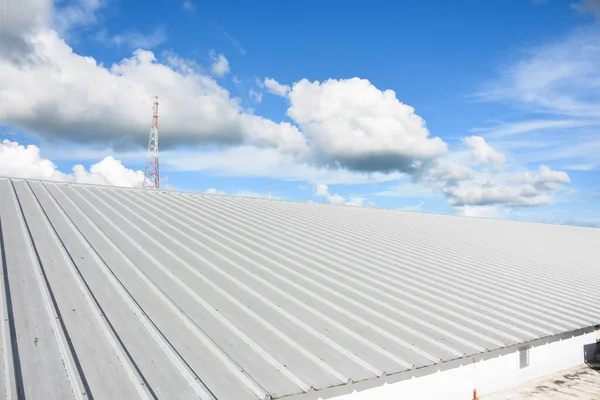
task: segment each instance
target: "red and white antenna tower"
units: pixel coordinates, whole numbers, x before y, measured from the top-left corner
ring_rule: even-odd
[[[146,159],[145,174],[143,185],[144,188],[152,188],[158,190],[160,186],[159,175],[159,162],[158,153],[159,149],[158,134],[158,97],[155,96],[153,106],[153,116],[148,145],[148,150]]]

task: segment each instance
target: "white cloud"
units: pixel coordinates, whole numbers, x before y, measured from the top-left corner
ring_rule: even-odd
[[[437,183],[446,184],[469,180],[474,177],[474,172],[470,167],[457,162],[449,158],[441,158],[420,177],[422,181],[430,185],[433,183]]]
[[[481,164],[497,164],[504,163],[506,160],[505,156],[495,150],[487,143],[483,137],[479,136],[472,136],[461,139],[470,149],[472,155],[476,161]]]
[[[547,184],[548,183],[570,183],[570,179],[567,173],[560,171],[554,171],[549,167],[543,165],[539,167],[539,171],[534,178],[534,182],[537,183]]]
[[[0,107],[0,119],[7,120],[26,131],[34,132],[46,140],[58,139],[87,144],[94,142],[116,148],[146,145],[151,111],[151,97],[158,94],[161,99],[161,148],[166,149],[173,146],[218,143],[229,145],[247,143],[262,146],[270,146],[303,151],[306,145],[304,138],[297,128],[288,123],[278,124],[264,118],[246,113],[241,107],[238,99],[234,99],[210,77],[195,72],[193,67],[183,68],[186,62],[170,57],[170,66],[157,62],[152,52],[139,50],[132,56],[107,68],[97,63],[94,59],[77,55],[55,32],[46,30],[36,35],[31,42],[38,62],[28,65],[9,63],[0,72],[0,80],[4,85],[9,75],[11,80],[10,107]],[[9,93],[0,91],[0,101],[7,104]]]
[[[281,84],[274,79],[268,77],[264,79],[264,82],[260,82],[259,85],[260,87],[264,86],[270,93],[283,97],[287,97],[290,91],[290,86]]]
[[[139,170],[135,171],[127,168],[120,161],[115,159],[111,156],[108,156],[99,162],[91,166],[89,172],[81,165],[75,165],[73,168],[73,181],[79,183],[87,183],[105,185],[131,187],[141,187],[144,179],[144,173]]]
[[[192,13],[196,11],[196,7],[195,6],[190,0],[184,0],[183,4],[182,5],[182,9],[189,12],[193,12]]]
[[[342,205],[346,204],[345,198],[340,195],[329,193],[328,185],[323,184],[316,184],[315,196],[321,197],[326,203],[334,205]]]
[[[441,188],[446,197],[449,204],[457,206],[473,205],[478,206],[485,206],[499,204],[516,207],[523,206],[538,206],[552,203],[552,193],[563,189],[562,183],[570,183],[570,178],[565,172],[553,170],[546,166],[541,166],[536,174],[532,174],[528,171],[521,173],[509,173],[489,175],[481,174],[474,180],[464,181],[454,185],[447,185]]]
[[[551,204],[554,200],[554,195],[566,189],[564,184],[570,183],[570,178],[565,172],[555,170],[545,165],[541,165],[537,171],[524,170],[512,165],[503,165],[506,161],[504,155],[497,152],[487,144],[483,138],[471,137],[462,140],[464,144],[470,148],[470,156],[464,157],[463,153],[459,151],[444,158],[438,159],[434,166],[418,177],[418,182],[444,196],[448,204],[458,207],[471,206],[495,206],[530,207]],[[489,169],[484,164],[492,163],[502,163],[502,170],[497,168]],[[475,164],[467,165],[469,158],[474,158]],[[475,210],[487,210],[484,208],[476,208]]]
[[[486,132],[487,137],[505,137],[518,134],[518,138],[492,143],[506,151],[511,150],[511,158],[525,164],[542,164],[537,171],[524,171],[515,166],[506,166],[513,171],[500,174],[476,171],[474,180],[442,188],[450,204],[482,205],[501,204],[512,206],[532,206],[550,204],[558,193],[564,190],[570,179],[564,169],[588,170],[598,167],[597,155],[600,150],[600,142],[597,128],[600,124],[600,69],[600,29],[595,26],[575,31],[561,40],[527,50],[518,61],[503,71],[500,78],[486,87],[478,96],[483,100],[509,103],[519,107],[519,112],[531,115],[531,119],[498,124],[489,128],[472,130],[476,132]]]
[[[519,60],[503,70],[498,78],[490,83],[477,95],[481,100],[505,103],[517,107],[520,115],[526,113],[530,115],[530,119],[502,123],[494,127],[475,130],[482,132],[486,131],[497,137],[517,134],[523,137],[520,141],[515,141],[513,155],[524,163],[540,162],[544,163],[555,162],[556,168],[564,168],[569,165],[586,164],[595,164],[600,146],[599,134],[600,118],[600,54],[600,27],[591,25],[574,31],[562,39],[529,49],[519,55]],[[578,5],[591,4],[586,2],[579,2]]]
[[[595,125],[600,125],[600,121],[586,120],[527,120],[510,123],[504,123],[488,128],[477,128],[471,129],[471,132],[477,133],[482,132],[488,134],[485,136],[507,136],[533,132],[544,130],[579,127]]]
[[[0,48],[0,56],[6,60],[15,63],[22,64],[28,62],[32,62],[34,58],[32,54],[34,50],[30,39],[47,26],[53,9],[53,5],[51,0],[38,1],[36,0],[2,0],[2,29],[0,29],[0,37],[2,45]]]
[[[5,140],[0,143],[0,175],[4,176],[82,183],[87,183],[118,186],[141,187],[144,177],[143,171],[136,171],[126,168],[120,161],[108,156],[99,162],[90,166],[89,172],[81,165],[74,165],[72,174],[67,174],[59,171],[54,163],[47,159],[41,157],[39,148],[34,145],[23,146],[16,142]]]
[[[592,170],[597,167],[598,167],[599,164],[593,164],[589,163],[591,164],[580,164],[568,165],[564,168],[568,170],[579,171],[588,171]]]
[[[446,144],[439,138],[430,136],[423,119],[409,106],[400,102],[392,90],[380,91],[367,80],[359,78],[310,82],[304,79],[288,87],[268,78],[262,83],[264,87],[288,98],[290,123],[277,123],[242,108],[241,103],[193,62],[170,52],[158,61],[153,52],[140,50],[108,67],[91,58],[77,54],[52,27],[48,21],[52,6],[31,8],[34,21],[23,26],[11,22],[9,35],[20,40],[26,54],[0,49],[6,65],[0,72],[0,83],[5,84],[10,76],[11,107],[0,107],[0,118],[42,139],[129,151],[145,147],[147,141],[151,96],[160,96],[162,162],[180,170],[198,170],[246,176],[269,176],[322,184],[380,182],[408,178],[444,194],[452,205],[494,203],[526,205],[547,203],[566,181],[552,170],[529,174],[522,182],[513,182],[506,176],[478,170],[448,152]],[[93,11],[103,4],[96,0],[82,0],[78,12],[65,11],[62,15],[63,27],[94,23]],[[219,77],[229,72],[229,62],[212,51],[213,73]],[[108,160],[89,175],[111,177],[108,171],[117,170],[116,160]],[[577,106],[589,102],[590,96],[577,96]],[[346,202],[342,196],[329,194],[332,202]],[[521,91],[498,93],[512,99]],[[504,86],[521,88],[526,80],[518,78],[518,84]],[[218,152],[201,146],[220,144]],[[8,101],[6,92],[0,92],[0,101]],[[554,177],[550,182],[542,182],[545,175]],[[579,107],[578,115],[585,111],[591,107]],[[529,87],[546,87],[539,82]],[[348,202],[363,203],[357,198]],[[576,80],[574,85],[586,89]]]
[[[12,142],[8,140],[3,140],[0,144],[0,175],[5,176],[50,180],[63,181],[70,181],[70,176],[59,171],[54,163],[41,157],[39,147],[32,145],[25,147],[16,142]]]
[[[74,28],[97,23],[96,14],[97,10],[106,4],[107,0],[75,0],[66,2],[47,0],[16,0],[26,2],[30,4],[39,3],[49,3],[55,5],[53,16],[53,26],[63,36],[67,35],[69,31]]]
[[[498,184],[494,185],[485,186],[473,184],[461,185],[459,187],[447,189],[448,202],[453,205],[469,205],[506,204],[512,206],[539,206],[551,203],[551,196],[537,190],[533,187],[528,185],[523,185],[511,187],[506,187]]]
[[[552,200],[552,193],[562,188],[562,184],[570,182],[566,173],[542,166],[535,175],[528,172],[497,175],[485,182],[481,176],[477,177],[478,181],[464,181],[454,184],[440,185],[441,190],[446,197],[449,204],[455,205],[462,209],[466,206],[478,205],[483,206],[501,205],[514,206],[531,206],[547,204]],[[143,173],[126,168],[121,162],[110,156],[91,166],[88,173],[82,165],[74,165],[72,174],[66,174],[58,170],[54,163],[41,157],[38,147],[32,145],[25,147],[5,139],[0,146],[0,175],[88,183],[124,186],[140,186],[143,180]],[[335,175],[339,172],[326,170],[321,174],[314,170],[307,169],[299,171],[296,179],[317,179],[328,176],[332,183],[366,182],[367,177],[361,179],[359,175]],[[329,204],[362,206],[366,200],[362,197],[352,197],[348,200],[338,194],[331,194],[326,184],[318,183],[316,187],[315,195],[321,197]],[[286,171],[278,169],[282,179],[293,179],[292,170]],[[248,160],[248,158],[234,152],[230,160]],[[206,160],[208,165],[213,164],[207,155],[199,158],[196,153],[192,158]],[[268,195],[241,193],[236,194],[252,197],[268,197]],[[205,191],[209,193],[225,193],[212,188]],[[241,162],[240,171],[248,167],[247,162]],[[265,174],[271,168],[268,163],[263,166]],[[264,160],[265,156],[258,156],[251,159]],[[173,158],[181,159],[181,154],[174,154]],[[485,210],[485,208],[473,208],[473,210]],[[223,163],[228,164],[229,160],[225,159]],[[419,204],[414,211],[423,205]]]
[[[511,209],[504,208],[497,206],[463,206],[461,207],[457,207],[458,214],[471,217],[488,218],[498,219],[505,218],[511,213]]]
[[[340,166],[359,171],[396,171],[414,173],[426,164],[447,153],[446,145],[440,138],[430,138],[423,119],[414,113],[414,108],[399,102],[392,90],[380,91],[365,79],[354,78],[345,80],[330,79],[324,82],[310,82],[304,79],[294,84],[289,95],[290,103],[288,114],[312,140],[311,145],[315,162],[332,167]]]
[[[210,188],[205,191],[206,194],[215,194],[224,195],[227,194],[223,191],[218,190],[214,188]]]
[[[263,94],[259,92],[256,92],[252,87],[249,92],[250,97],[255,101],[258,103],[262,102],[262,96]]]
[[[230,72],[230,67],[229,62],[226,57],[222,54],[216,54],[212,49],[209,55],[212,63],[211,66],[211,70],[214,75],[218,77],[222,77]]]
[[[600,47],[596,45],[600,40],[600,30],[596,27],[588,27],[574,32],[563,40],[529,50],[527,58],[523,59],[504,71],[501,79],[490,84],[477,95],[483,100],[518,102],[533,111],[573,117],[594,118],[600,117],[600,97],[597,90],[600,84]]]
[[[187,59],[180,56],[176,53],[168,50],[161,53],[161,55],[164,63],[175,71],[187,76],[192,75],[199,75],[206,69],[193,59]]]
[[[389,182],[397,180],[403,176],[399,173],[367,173],[350,171],[346,169],[330,169],[311,165],[289,153],[283,153],[275,149],[263,148],[263,149],[251,146],[241,146],[222,150],[217,152],[211,151],[162,151],[161,156],[162,165],[168,165],[170,170],[185,171],[203,171],[221,176],[266,177],[291,181],[306,181],[311,183],[340,184],[351,184]],[[96,154],[91,152],[90,156]],[[251,164],[247,160],[252,160]]]
[[[159,26],[152,32],[148,34],[144,34],[136,31],[129,31],[118,35],[110,36],[106,30],[104,29],[100,31],[95,35],[95,39],[109,45],[120,46],[118,47],[125,46],[134,49],[151,49],[165,42],[167,39],[166,33],[164,27]]]
[[[327,185],[320,183],[315,186],[315,196],[320,197],[328,204],[337,205],[342,205],[358,207],[363,207],[365,199],[364,197],[355,196],[351,197],[347,200],[342,196],[338,194],[331,194]]]
[[[271,148],[260,148],[252,146],[239,146],[220,150],[187,149],[165,150],[161,152],[161,165],[166,166],[170,171],[201,172],[218,176],[267,177],[289,181],[304,181],[309,183],[344,184],[349,185],[354,184],[391,182],[403,178],[400,173],[367,173],[355,172],[342,169],[330,169],[313,166],[293,155]],[[124,162],[136,162],[145,158],[146,150],[140,150],[124,152],[115,152],[110,148],[91,148],[80,146],[50,146],[45,149],[45,153],[51,160],[64,160],[92,161],[103,158],[107,154],[113,154]],[[247,162],[252,159],[252,163]]]
[[[326,201],[330,204],[337,205],[344,205],[345,203],[345,199],[341,196],[337,194],[335,194],[327,197]]]

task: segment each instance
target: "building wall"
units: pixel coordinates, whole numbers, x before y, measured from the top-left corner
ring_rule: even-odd
[[[410,400],[414,399],[441,400],[466,400],[473,399],[473,389],[476,388],[479,396],[491,393],[558,371],[580,364],[584,362],[584,348],[589,348],[590,344],[596,342],[596,333],[592,331],[581,335],[570,337],[548,343],[539,343],[529,349],[529,366],[521,369],[519,365],[519,353],[517,349],[506,354],[484,360],[476,360],[469,364],[438,372],[389,384],[332,398],[336,400]]]

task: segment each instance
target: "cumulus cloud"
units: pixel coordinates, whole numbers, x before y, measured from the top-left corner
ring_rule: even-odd
[[[290,104],[288,114],[311,139],[312,150],[315,161],[320,164],[362,171],[395,171],[414,173],[436,158],[445,154],[447,150],[445,142],[438,138],[430,138],[423,119],[414,113],[414,108],[400,102],[392,90],[381,91],[365,79],[354,78],[345,80],[330,79],[324,82],[302,80],[294,84],[289,94]]]
[[[540,166],[539,170],[535,175],[529,172],[491,175],[480,175],[477,179],[461,182],[455,185],[447,185],[441,189],[445,195],[449,204],[457,206],[464,206],[469,205],[482,206],[500,204],[516,207],[538,206],[552,203],[552,193],[561,189],[563,183],[569,183],[570,179],[565,172],[553,170],[546,166]]]
[[[50,160],[41,157],[39,148],[34,145],[23,146],[18,143],[4,140],[0,144],[0,175],[4,176],[81,183],[86,183],[117,186],[142,187],[144,176],[142,171],[126,168],[120,161],[108,156],[99,162],[91,165],[89,172],[81,165],[74,165],[72,174],[67,174],[58,170],[56,165]]]
[[[287,97],[290,91],[290,86],[281,84],[274,79],[266,77],[261,85],[265,87],[269,92],[275,95],[283,97]]]
[[[476,173],[469,166],[464,165],[449,158],[440,158],[431,167],[421,173],[418,177],[419,181],[433,185],[437,184],[450,185],[473,178]]]
[[[510,206],[538,206],[547,204],[551,202],[551,197],[547,194],[538,190],[531,186],[527,185],[508,187],[493,184],[489,185],[481,185],[469,184],[447,189],[446,192],[450,204],[459,206],[468,205],[506,204]]]
[[[533,175],[531,172],[527,172],[521,175],[517,174],[512,176],[510,180],[517,181],[522,180],[524,183],[533,185],[540,190],[545,190],[550,191],[563,188],[563,185],[571,182],[570,178],[566,172],[553,170],[549,166],[541,165],[537,173]]]
[[[341,195],[329,193],[328,185],[323,184],[316,185],[315,196],[321,197],[326,203],[336,205],[343,205],[346,203],[345,199]]]
[[[95,23],[93,12],[104,4],[97,0],[80,0],[78,7],[53,9],[50,0],[10,0],[30,20],[17,23],[19,15],[15,13],[7,31],[21,46],[22,53],[0,49],[0,56],[7,62],[0,72],[0,83],[7,83],[10,75],[10,91],[0,91],[0,100],[12,106],[0,108],[0,119],[46,141],[61,141],[118,150],[143,149],[147,143],[152,95],[161,97],[161,148],[176,169],[217,170],[249,176],[271,176],[326,184],[388,181],[401,178],[408,179],[444,194],[449,203],[459,206],[497,204],[523,205],[544,204],[568,181],[563,172],[550,169],[518,174],[521,180],[509,175],[491,175],[452,156],[441,138],[431,136],[423,120],[412,107],[401,102],[392,90],[380,90],[365,79],[331,79],[323,82],[302,80],[289,86],[268,78],[259,83],[270,92],[286,98],[289,103],[287,113],[292,122],[276,122],[253,114],[193,61],[184,59],[171,52],[159,58],[151,51],[137,50],[130,56],[106,67],[93,58],[79,55],[65,42],[63,32],[83,24]],[[516,67],[506,91],[492,91],[494,96],[529,101],[541,107],[548,96],[528,96],[531,88],[546,87],[545,95],[553,91],[552,74],[532,77]],[[101,179],[108,179],[122,164],[109,159],[94,170],[69,174],[74,179]],[[472,138],[465,143],[481,161],[499,162],[499,155],[484,142]],[[217,77],[229,72],[229,63],[223,55],[212,52],[210,70]],[[333,195],[326,189],[322,198],[335,203],[362,204],[364,200]],[[575,103],[579,114],[593,109],[584,106],[591,96],[579,96],[576,102],[560,102],[561,106]],[[121,173],[129,177],[124,182],[132,182],[137,174]],[[574,85],[584,88],[583,81],[575,80]],[[255,160],[250,166],[245,157]]]
[[[54,163],[41,157],[39,148],[33,145],[23,146],[18,143],[7,140],[3,140],[0,144],[0,175],[5,176],[27,178],[62,181],[70,181],[70,176],[59,171]]]
[[[209,55],[212,63],[211,66],[211,70],[214,75],[219,77],[223,77],[225,75],[230,72],[230,67],[229,62],[226,57],[222,54],[217,54],[212,49]]]
[[[351,171],[344,169],[332,169],[316,166],[301,162],[291,154],[282,152],[271,148],[259,148],[252,146],[241,146],[215,151],[166,151],[162,152],[163,165],[168,164],[170,170],[185,171],[202,171],[219,176],[266,177],[281,179],[289,181],[303,181],[311,183],[343,184],[379,183],[395,181],[403,177],[398,173],[367,173]],[[95,156],[95,151],[88,156]],[[87,150],[81,154],[87,155]],[[249,164],[248,160],[253,160]]]
[[[417,176],[417,182],[422,184],[445,197],[447,203],[456,207],[461,212],[468,212],[472,214],[477,211],[482,212],[492,209],[496,206],[507,207],[529,207],[545,205],[552,203],[556,194],[565,189],[564,185],[571,182],[567,172],[555,170],[545,165],[540,165],[537,171],[523,170],[515,170],[515,166],[503,166],[502,170],[485,168],[488,163],[502,164],[506,162],[504,155],[497,152],[486,143],[484,139],[475,136],[463,139],[463,143],[469,150],[468,155],[464,157],[464,152],[458,151],[451,155],[437,160],[433,167],[429,168],[424,174]]]
[[[79,183],[86,183],[106,185],[116,186],[137,187],[141,187],[144,179],[144,173],[139,170],[135,171],[127,168],[120,161],[115,159],[111,156],[108,156],[99,162],[91,166],[89,172],[81,165],[75,165],[73,168],[73,181]]]
[[[34,44],[30,40],[32,36],[46,27],[49,21],[53,6],[51,0],[40,1],[24,0],[2,0],[2,22],[3,26],[0,32],[0,37],[2,44],[0,47],[0,56],[6,60],[16,64],[21,64],[33,61]]]
[[[479,136],[470,136],[462,139],[464,143],[468,146],[471,151],[472,155],[477,163],[484,164],[497,164],[504,163],[506,160],[504,154],[500,153],[495,150],[487,143],[483,137]]]
[[[570,179],[567,173],[560,171],[554,171],[549,167],[543,165],[539,167],[539,173],[534,177],[535,182],[544,184],[551,183],[569,183]]]
[[[360,207],[364,205],[365,199],[364,197],[355,196],[351,197],[347,200],[342,196],[338,194],[334,194],[330,193],[327,185],[320,183],[315,186],[315,191],[314,195],[323,199],[327,204],[338,205],[344,205],[349,206]]]
[[[151,51],[136,50],[132,57],[124,59],[108,68],[98,64],[94,59],[77,55],[55,32],[47,30],[37,35],[33,42],[36,55],[43,61],[26,67],[12,64],[0,72],[0,81],[5,82],[10,75],[11,91],[0,91],[0,100],[5,104],[10,100],[11,107],[1,107],[0,118],[49,140],[61,139],[84,144],[93,142],[119,149],[135,146],[144,147],[147,141],[152,95],[161,96],[161,147],[165,149],[176,146],[215,143],[230,145],[248,143],[263,146],[279,147],[299,151],[305,147],[305,139],[297,128],[288,123],[277,124],[270,120],[246,113],[241,107],[239,100],[233,98],[211,78],[198,73],[183,60],[171,57],[169,66],[159,63]]]

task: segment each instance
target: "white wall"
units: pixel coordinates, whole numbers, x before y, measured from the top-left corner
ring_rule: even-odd
[[[530,366],[520,370],[518,351],[485,360],[479,360],[471,364],[419,377],[401,381],[332,398],[330,400],[410,400],[414,399],[441,400],[468,400],[473,398],[473,389],[476,388],[479,396],[495,392],[547,374],[565,369],[585,362],[583,347],[596,341],[595,332],[579,335],[546,344],[541,344],[530,348]]]

